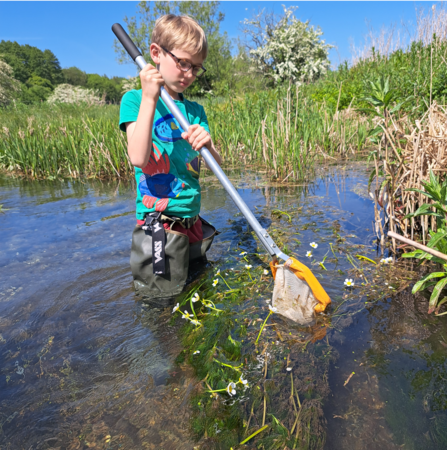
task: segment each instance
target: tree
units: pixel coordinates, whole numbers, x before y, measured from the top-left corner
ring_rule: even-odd
[[[13,100],[16,93],[20,91],[20,83],[13,78],[13,69],[6,63],[0,59],[0,106],[4,106],[8,104]]]
[[[115,77],[111,81],[106,75],[102,76],[95,74],[88,74],[87,87],[91,89],[100,93],[100,95],[104,96],[106,102],[111,103],[118,103],[121,97],[121,78]]]
[[[207,37],[208,45],[208,56],[204,65],[207,69],[205,75],[197,80],[188,90],[189,95],[202,95],[206,92],[215,89],[220,90],[231,75],[228,71],[228,67],[231,62],[230,42],[226,33],[220,34],[220,24],[224,19],[224,15],[219,9],[219,2],[215,1],[206,2],[188,1],[161,1],[149,2],[143,1],[138,4],[137,15],[129,18],[124,17],[129,35],[141,52],[147,62],[151,62],[150,55],[151,36],[157,18],[167,14],[188,15],[194,18],[203,29]],[[119,42],[115,39],[114,46],[117,55],[117,59],[120,64],[131,62],[130,58]]]
[[[66,83],[67,83],[74,86],[80,86],[85,87],[87,84],[88,78],[87,73],[74,66],[71,67],[62,69],[62,72],[64,76]]]
[[[63,82],[64,80],[61,67],[59,62],[55,55],[49,50],[42,51],[36,47],[28,45],[20,45],[16,42],[6,41],[2,40],[0,43],[0,53],[4,55],[5,62],[11,66],[14,74],[14,78],[25,84],[33,74],[46,79],[54,86]]]
[[[266,13],[262,10],[251,19],[245,19],[243,23],[244,27],[242,31],[247,37],[247,49],[258,69],[264,76],[272,78],[276,82],[290,80],[295,83],[300,83],[306,81],[312,81],[318,78],[329,69],[328,51],[332,47],[319,37],[323,34],[320,28],[309,27],[309,21],[302,22],[294,17],[294,11],[297,7],[286,8],[283,4],[284,15],[279,18],[272,13]]]

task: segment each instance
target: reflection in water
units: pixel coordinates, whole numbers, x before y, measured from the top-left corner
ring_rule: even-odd
[[[191,449],[189,397],[198,384],[187,364],[175,361],[182,348],[169,310],[154,310],[137,301],[133,291],[129,263],[131,233],[135,222],[133,185],[120,182],[34,182],[1,178],[0,204],[10,211],[0,215],[3,248],[0,257],[0,448],[108,448]],[[334,346],[339,356],[328,376],[333,394],[325,408],[328,425],[327,447],[331,449],[446,448],[445,416],[447,371],[445,365],[447,338],[440,319],[425,316],[426,307],[401,294],[391,302],[379,303],[360,314],[343,318],[336,329],[322,329],[320,338]],[[363,195],[367,177],[363,170],[329,168],[315,183],[308,186],[270,186],[255,174],[234,173],[232,179],[263,225],[268,228],[272,221],[264,206],[292,211],[299,225],[292,233],[278,234],[304,261],[308,243],[317,238],[326,245],[344,236],[353,245],[371,244],[372,232],[368,231],[373,215],[370,201]],[[247,224],[214,178],[210,176],[204,184],[202,213],[221,231],[209,254],[209,260],[220,263],[228,257],[229,250],[239,244],[255,249],[257,244],[247,232]],[[341,301],[340,275],[335,271],[324,273],[316,264],[313,268],[336,305]],[[317,262],[323,259],[325,250],[322,244],[314,253]],[[334,260],[337,270],[346,270],[346,266]],[[342,386],[351,372],[356,372],[347,385]]]

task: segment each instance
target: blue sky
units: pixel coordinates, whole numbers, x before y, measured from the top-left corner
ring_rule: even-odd
[[[0,40],[8,40],[52,50],[59,60],[62,67],[76,66],[88,73],[97,73],[112,76],[135,76],[136,70],[132,64],[120,65],[116,62],[113,44],[112,23],[119,22],[124,25],[123,17],[135,15],[137,2],[106,1],[96,2],[81,1],[77,2],[52,2],[0,1]],[[323,31],[326,42],[338,47],[330,52],[331,63],[337,66],[340,60],[350,59],[350,44],[352,40],[359,46],[363,41],[363,37],[368,31],[367,20],[376,31],[382,27],[403,22],[414,24],[416,17],[415,8],[429,10],[433,2],[359,2],[354,1],[342,2],[315,2],[230,1],[221,3],[221,9],[226,15],[221,27],[232,39],[240,35],[240,21],[251,16],[253,12],[263,8],[272,9],[278,13],[282,12],[282,4],[289,6],[295,5],[299,7],[296,13],[297,18],[304,21],[309,20],[312,25],[320,26]]]

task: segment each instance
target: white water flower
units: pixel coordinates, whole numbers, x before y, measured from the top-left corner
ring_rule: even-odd
[[[174,306],[172,313],[174,314],[179,308],[179,303],[177,303],[176,306]]]
[[[199,299],[200,301],[200,298],[197,292],[196,292],[192,298],[192,302],[194,303],[198,301]]]
[[[379,263],[388,264],[393,262],[393,258],[391,257],[387,257],[389,258],[383,258],[379,261],[381,262]]]
[[[252,265],[245,265],[245,268],[248,270],[252,268]]]
[[[186,311],[185,310],[183,315],[182,313],[182,319],[188,319],[191,315]]]
[[[291,371],[293,369],[291,367],[287,367],[286,369],[287,371]]]
[[[242,252],[241,251],[240,256],[243,256],[247,254],[247,252]]]
[[[318,246],[319,245],[314,242],[312,242],[311,241],[310,246],[316,249]]]
[[[220,273],[220,269],[218,269],[216,273],[216,275],[219,275]]]
[[[195,350],[197,351],[193,352],[193,355],[200,354],[200,350]]]
[[[344,283],[344,285],[348,286],[346,287],[350,287],[354,286],[355,283],[354,283],[352,279],[346,279]]]
[[[312,257],[312,251],[307,251],[306,256],[306,257],[310,257],[308,258]]]
[[[235,391],[236,385],[234,382],[230,382],[226,389],[229,395],[232,396],[236,394],[236,389]]]
[[[218,284],[219,280],[217,279],[216,278],[213,282],[213,286],[216,286]]]
[[[269,273],[270,272],[266,269],[264,269],[263,273],[264,275],[268,275]]]
[[[194,325],[198,326],[202,323],[199,321],[194,319],[190,321],[192,322],[191,323]]]
[[[244,380],[242,374],[239,379],[239,383],[243,384],[244,385],[248,386],[248,382],[245,378]]]
[[[277,308],[275,307],[270,306],[272,305],[268,305],[269,309],[271,313],[275,313],[277,312]]]

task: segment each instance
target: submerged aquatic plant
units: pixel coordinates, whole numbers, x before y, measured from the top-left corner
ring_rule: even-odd
[[[277,308],[270,305],[268,305],[269,311],[269,313],[263,323],[261,327],[257,338],[255,342],[255,344],[256,346],[258,342],[262,332],[264,328],[267,321],[272,314],[277,312]]]

